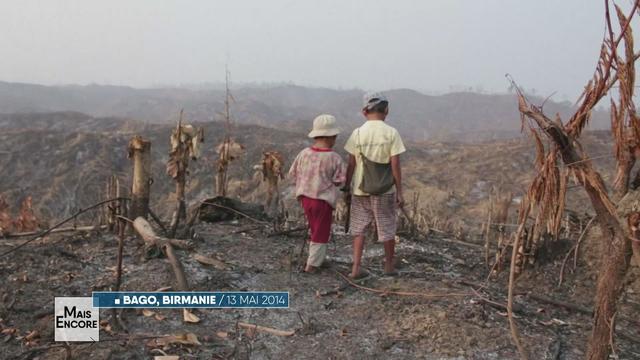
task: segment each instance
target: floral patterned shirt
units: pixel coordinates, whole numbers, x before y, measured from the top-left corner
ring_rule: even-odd
[[[346,164],[339,154],[330,149],[322,149],[310,147],[303,150],[298,154],[293,163],[289,172],[289,177],[295,181],[296,193],[296,197],[305,196],[310,198],[323,200],[327,202],[335,209],[339,194],[338,186],[342,185],[346,180]]]

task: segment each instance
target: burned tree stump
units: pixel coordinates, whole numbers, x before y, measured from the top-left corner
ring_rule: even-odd
[[[142,217],[146,219],[149,214],[149,206],[151,179],[151,160],[150,156],[151,142],[146,140],[139,136],[135,136],[129,143],[128,150],[128,155],[133,161],[133,173],[130,214],[132,218]]]

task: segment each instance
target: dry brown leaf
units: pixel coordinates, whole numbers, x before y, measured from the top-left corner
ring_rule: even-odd
[[[113,334],[112,328],[108,320],[103,320],[101,321],[100,322],[100,326],[102,330],[110,334]]]
[[[183,316],[184,322],[191,323],[198,323],[201,321],[199,317],[198,317],[187,309],[183,309]]]
[[[227,156],[230,161],[234,160],[242,156],[245,151],[245,147],[241,144],[237,142],[233,139],[229,139],[228,142],[223,142],[216,146],[216,152],[221,155],[226,151]]]
[[[31,341],[35,339],[40,337],[40,335],[38,331],[36,330],[32,330],[34,331],[30,331],[24,338],[24,340],[29,341]]]
[[[210,265],[214,267],[219,270],[225,270],[229,267],[225,263],[217,259],[198,254],[196,254],[192,257],[198,262],[206,265]]]
[[[227,332],[221,331],[217,331],[215,335],[220,338],[223,339],[227,339],[229,335],[228,334]]]
[[[154,291],[157,292],[162,292],[167,291],[172,289],[171,285],[166,287],[162,287]]]
[[[180,121],[170,136],[171,148],[168,161],[166,167],[166,173],[173,178],[176,179],[179,173],[185,172],[188,165],[189,158],[196,160],[200,157],[200,148],[204,138],[204,132],[202,128],[195,128],[191,125],[182,125],[182,112]]]
[[[154,316],[155,319],[159,321],[165,320],[167,317],[164,315],[163,315],[156,313]]]
[[[17,331],[17,329],[15,328],[6,328],[1,331],[2,334],[8,335],[12,335],[16,333]]]
[[[160,355],[158,356],[154,356],[154,360],[179,360],[180,358],[179,356],[175,355]]]
[[[261,332],[270,334],[278,336],[293,336],[295,333],[294,329],[290,331],[288,330],[281,330],[269,327],[253,324],[241,322],[238,322],[236,326],[246,329],[249,336],[253,336],[257,332]]]
[[[196,335],[192,333],[187,333],[183,334],[177,335],[172,335],[150,340],[152,341],[147,342],[147,346],[152,347],[163,347],[174,344],[179,344],[191,346],[197,346],[201,345]]]
[[[143,309],[142,311],[142,315],[146,317],[150,317],[155,315],[156,313],[152,311],[147,309]]]

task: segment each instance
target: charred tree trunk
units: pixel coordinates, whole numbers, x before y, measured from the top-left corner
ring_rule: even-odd
[[[618,201],[624,197],[627,193],[629,189],[630,177],[630,173],[635,163],[635,159],[626,156],[624,160],[619,163],[616,170],[616,181],[614,185],[614,200]]]
[[[226,196],[226,165],[219,164],[218,169],[216,177],[216,195],[219,196]]]
[[[105,217],[107,228],[109,232],[115,232],[117,226],[118,220],[117,216],[122,214],[123,203],[122,205],[119,201],[117,204],[109,203],[105,204],[103,208],[104,209]],[[105,199],[112,199],[121,197],[120,185],[119,180],[116,175],[112,175],[107,182],[106,190]]]
[[[133,175],[130,214],[133,219],[139,217],[148,218],[149,210],[150,191],[151,181],[151,160],[150,155],[151,143],[143,139],[139,136],[135,136],[129,143],[129,157],[133,159]]]
[[[175,235],[180,221],[186,219],[185,185],[186,187],[186,174],[182,170],[178,175],[176,182],[176,208],[172,216],[171,224],[169,234],[170,237],[174,237]]]
[[[604,238],[600,243],[601,261],[594,308],[594,321],[587,358],[591,360],[607,359],[612,349],[612,320],[617,310],[617,302],[624,288],[624,278],[629,266],[629,262],[631,257],[630,242],[625,235],[618,219],[610,214],[600,200],[594,189],[586,186],[587,191],[596,212]]]
[[[230,151],[231,141],[228,135],[224,139],[217,164],[216,185],[216,195],[218,196],[227,197],[227,191],[228,179],[227,174],[228,168],[230,161]]]

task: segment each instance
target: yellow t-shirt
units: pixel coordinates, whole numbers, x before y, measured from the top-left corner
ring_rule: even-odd
[[[367,120],[361,127],[354,130],[345,145],[345,150],[356,157],[356,167],[353,176],[352,184],[353,194],[359,196],[365,196],[370,194],[365,193],[359,189],[363,176],[363,167],[360,152],[371,161],[382,163],[389,163],[391,157],[404,153],[406,149],[397,130],[380,120]],[[386,194],[396,192],[394,185]]]

